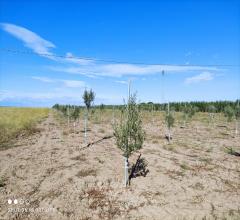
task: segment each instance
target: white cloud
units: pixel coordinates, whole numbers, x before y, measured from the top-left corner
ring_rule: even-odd
[[[191,77],[185,79],[185,82],[186,84],[197,83],[204,81],[209,81],[214,79],[214,74],[210,72],[204,71],[206,72],[202,72],[201,74]]]
[[[31,78],[35,80],[36,80],[46,83],[55,83],[59,82],[64,83],[62,84],[66,87],[73,88],[82,88],[86,87],[86,83],[84,81],[76,80],[70,80],[54,79],[46,77],[44,77],[32,76]]]
[[[35,33],[23,27],[18,26],[13,24],[5,23],[0,23],[0,27],[7,32],[20,40],[24,42],[25,46],[31,49],[36,53],[40,53],[48,55],[52,55],[52,53],[48,50],[51,48],[55,48],[55,45],[49,41],[45,40]]]
[[[75,88],[82,88],[86,87],[86,86],[85,82],[76,80],[62,80],[62,81],[66,87]]]
[[[221,70],[215,67],[201,66],[193,66],[189,65],[185,66],[177,65],[146,65],[128,64],[124,63],[120,64],[117,63],[113,64],[104,64],[95,60],[90,59],[86,58],[78,58],[74,57],[72,53],[68,52],[65,57],[50,57],[56,55],[49,50],[55,47],[54,44],[44,39],[35,33],[25,28],[12,24],[4,23],[0,23],[0,27],[7,32],[24,42],[27,47],[32,49],[34,52],[49,55],[44,57],[46,57],[54,60],[65,65],[61,66],[50,66],[49,69],[56,71],[75,74],[79,74],[94,78],[99,77],[106,77],[139,76],[158,74],[161,74],[163,70],[167,73],[193,72],[196,71],[216,71]],[[192,55],[192,52],[189,51],[184,55],[188,57]],[[67,64],[71,64],[71,66],[65,66]],[[66,85],[70,85],[69,83],[65,83]],[[45,81],[49,81],[46,78]],[[77,84],[80,86],[80,83]],[[73,83],[71,85],[75,85]],[[41,80],[44,81],[44,79]]]
[[[38,93],[28,93],[24,92],[6,91],[0,91],[0,101],[2,101],[12,99],[28,99],[43,100],[56,98],[63,97],[63,94],[55,93],[42,92]]]
[[[94,62],[92,59],[82,58],[76,58],[72,53],[68,52],[66,54],[66,58],[63,58],[63,60],[69,62],[69,63],[73,63],[81,65],[86,65],[90,64]]]
[[[18,103],[20,104],[34,106],[51,106],[56,103],[67,104],[71,104],[84,105],[82,97],[83,89],[78,93],[64,89],[59,89],[58,92],[52,91],[54,92],[34,92],[36,93],[30,92],[9,91],[3,90],[5,91],[0,91],[0,102]],[[118,94],[102,94],[98,92],[97,93],[96,99],[95,103],[98,104],[102,103],[109,104],[115,103],[117,104],[122,103],[122,97]]]
[[[47,77],[43,77],[33,76],[30,78],[41,81],[42,82],[51,83],[56,81]]]
[[[167,73],[175,73],[195,71],[214,71],[221,70],[215,67],[195,66],[191,66],[163,65],[144,65],[122,64],[104,64],[92,63],[94,64],[83,66],[73,66],[69,67],[57,66],[52,66],[48,67],[50,70],[69,73],[74,74],[79,74],[91,77],[92,76],[105,76],[112,77],[133,76],[146,75],[161,74],[163,70]]]
[[[6,23],[0,23],[0,27],[5,31],[20,40],[25,44],[25,46],[31,49],[36,53],[47,58],[52,59],[59,62],[63,62],[72,63],[76,64],[83,65],[91,64],[93,61],[92,59],[78,58],[75,57],[71,52],[67,52],[65,56],[66,57],[56,57],[54,53],[50,52],[50,49],[56,47],[53,43],[44,39],[35,33],[23,27],[12,24]]]
[[[114,82],[122,84],[128,84],[128,82],[126,82],[128,81],[118,80]]]
[[[0,101],[13,100],[29,100],[40,101],[57,100],[62,99],[74,101],[81,103],[82,103],[82,98],[81,94],[72,91],[66,90],[61,90],[57,92],[33,92],[27,92],[7,91],[0,91]]]

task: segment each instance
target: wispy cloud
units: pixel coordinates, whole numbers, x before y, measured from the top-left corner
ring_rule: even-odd
[[[61,66],[50,66],[48,67],[50,70],[74,74],[78,74],[88,76],[106,76],[111,77],[134,76],[141,76],[146,75],[161,74],[163,70],[167,73],[175,73],[195,71],[218,71],[219,69],[215,67],[195,66],[181,66],[173,65],[175,66],[169,65],[144,65],[122,64],[106,64],[92,63],[94,64],[83,66],[73,66],[69,67]]]
[[[0,23],[0,28],[18,39],[23,42],[25,46],[33,50],[33,51],[41,56],[52,59],[59,62],[63,62],[75,64],[84,65],[91,64],[93,61],[90,59],[80,58],[76,58],[71,52],[67,52],[66,55],[62,57],[58,56],[50,51],[51,49],[56,47],[53,43],[44,39],[37,34],[32,31],[28,30],[28,29],[14,24],[6,23]]]
[[[66,87],[75,88],[82,88],[86,87],[86,83],[82,81],[74,80],[62,80],[62,81]]]
[[[58,63],[57,65],[48,67],[50,70],[55,71],[73,74],[78,74],[93,78],[104,77],[124,77],[122,76],[134,77],[150,75],[157,74],[161,74],[163,70],[167,73],[180,73],[206,71],[218,71],[221,70],[215,67],[201,66],[193,66],[189,65],[185,66],[177,65],[143,65],[120,63],[108,63],[104,64],[96,60],[92,60],[85,58],[77,58],[70,52],[66,53],[66,57],[58,57],[52,58],[56,55],[49,50],[56,46],[52,43],[44,39],[35,33],[23,27],[18,26],[13,24],[5,23],[0,23],[0,27],[7,32],[24,42],[25,46],[31,49],[37,53],[42,53],[48,55],[47,58],[55,59],[53,60]],[[68,86],[80,86],[80,83],[76,84],[70,83],[64,83]],[[188,51],[185,55],[187,57],[191,56],[192,52]],[[190,78],[188,81],[191,82],[195,80]],[[49,81],[46,79],[41,79],[44,81]]]
[[[66,61],[70,63],[73,63],[81,65],[88,65],[94,62],[94,60],[92,60],[84,58],[76,58],[71,52],[67,52],[66,55],[66,57],[62,59],[64,60],[62,61]]]
[[[118,83],[123,84],[128,84],[128,82],[123,80],[117,80],[114,82]]]
[[[28,99],[43,100],[47,99],[60,98],[65,97],[65,95],[58,93],[44,92],[40,92],[32,93],[24,92],[6,91],[0,91],[0,101],[6,100],[9,99]]]
[[[36,53],[39,53],[48,55],[52,55],[53,54],[49,51],[50,49],[51,48],[55,48],[55,45],[49,41],[46,40],[41,37],[35,33],[23,27],[18,26],[13,24],[5,23],[0,23],[0,27],[5,31],[17,38],[23,42],[24,42],[25,46],[31,49]]]
[[[197,83],[204,81],[209,81],[214,79],[214,74],[210,72],[204,71],[206,72],[202,72],[202,73],[195,76],[186,78],[185,81],[186,84]]]
[[[81,93],[77,93],[73,91],[61,89],[57,92],[54,91],[50,92],[34,92],[36,93],[31,92],[7,91],[9,90],[0,91],[0,104],[3,103],[17,103],[21,105],[40,106],[51,106],[56,103],[65,104],[71,104],[84,105],[81,94],[83,91],[82,89]],[[122,97],[117,94],[116,95],[112,94],[103,94],[99,92],[97,92],[96,100],[95,103],[98,104],[103,103],[107,104],[118,103],[122,103]]]
[[[68,80],[58,79],[54,79],[46,77],[32,76],[31,78],[35,80],[36,80],[46,83],[56,83],[58,82],[63,83],[64,86],[70,88],[83,88],[87,86],[85,82],[84,81],[76,80]]]
[[[46,77],[33,76],[30,78],[41,81],[42,82],[51,83],[56,81],[47,77]]]

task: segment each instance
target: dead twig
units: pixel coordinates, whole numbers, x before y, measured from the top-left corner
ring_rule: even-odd
[[[225,147],[228,151],[229,154],[236,156],[240,156],[240,153],[235,151],[233,148]]]
[[[98,140],[87,144],[87,145],[80,149],[81,150],[83,150],[95,144],[102,142],[104,140],[109,139],[113,137],[113,135],[108,135],[110,136],[106,136]]]

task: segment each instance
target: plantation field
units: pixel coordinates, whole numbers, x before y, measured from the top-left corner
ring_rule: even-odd
[[[46,118],[48,114],[49,110],[48,109],[40,108],[26,108],[4,107],[0,107],[0,116],[1,114],[0,121],[0,150],[3,148],[8,146],[10,142],[16,138],[20,135],[27,135],[36,132],[36,123],[37,123],[44,118]]]
[[[15,127],[21,130],[28,121],[40,121],[36,127],[40,131],[29,136],[18,138],[14,144],[19,146],[0,150],[0,219],[39,219],[43,220],[92,219],[139,219],[143,220],[154,219],[240,219],[240,158],[231,153],[235,151],[240,153],[240,135],[235,133],[235,121],[228,122],[222,113],[215,114],[213,120],[209,118],[208,113],[197,113],[189,120],[184,125],[181,113],[175,113],[175,123],[171,131],[172,139],[169,144],[165,136],[167,131],[164,119],[164,112],[143,112],[143,126],[146,136],[142,149],[134,153],[130,158],[130,164],[135,163],[139,153],[148,162],[147,167],[149,171],[146,176],[139,176],[131,180],[131,185],[125,188],[123,183],[124,175],[123,158],[121,150],[117,148],[113,134],[112,125],[120,119],[120,112],[108,110],[101,111],[97,110],[89,116],[87,138],[84,138],[84,112],[80,111],[80,119],[76,121],[75,126],[71,120],[69,124],[67,118],[55,110],[51,110],[47,118],[43,119],[49,112],[44,109],[27,109],[21,110],[22,120],[17,117],[15,110],[7,109],[6,122],[1,117],[1,125]],[[18,204],[8,204],[8,199],[18,199]],[[14,208],[26,208],[21,212],[14,212]]]

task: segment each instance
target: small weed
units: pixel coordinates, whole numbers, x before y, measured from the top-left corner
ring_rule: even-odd
[[[170,151],[177,152],[174,145],[168,144],[169,145],[165,145],[162,147],[166,150]]]
[[[185,170],[190,170],[191,169],[187,164],[183,163],[179,165],[181,166],[180,167]]]
[[[146,149],[145,148],[144,153],[149,154],[155,154],[159,152],[155,149]]]
[[[220,132],[220,135],[224,136],[228,136],[229,134],[225,132]]]
[[[183,173],[185,172],[177,171],[174,173],[178,176],[184,177],[182,176],[186,175]]]
[[[106,193],[105,195],[104,189],[92,188],[88,190],[87,189],[86,195],[93,200],[90,204],[89,207],[91,209],[95,209],[99,207],[103,207],[105,204],[105,202],[103,202],[106,198]]]
[[[205,151],[208,152],[212,152],[214,150],[211,148],[209,148]]]
[[[193,195],[193,199],[192,203],[196,204],[201,203],[205,200],[204,199],[201,195],[195,195],[194,197]]]
[[[0,177],[0,188],[5,186],[6,184],[6,179],[2,177]]]
[[[96,177],[97,173],[97,170],[93,169],[89,169],[85,170],[80,170],[76,175],[77,177],[81,177],[92,176]]]
[[[104,160],[99,159],[101,158],[96,157],[95,158],[99,163],[103,164],[104,162]]]
[[[69,177],[68,180],[71,184],[73,182],[73,178]]]
[[[74,133],[74,129],[72,128],[70,128],[69,131],[69,133]]]
[[[215,209],[215,205],[214,207],[213,203],[210,203],[211,207],[211,215],[214,215]]]
[[[83,154],[84,155],[80,155],[70,158],[73,160],[86,161],[85,155]]]
[[[101,133],[105,133],[105,130],[102,128],[101,128],[97,130],[99,131],[97,132]]]
[[[202,184],[199,182],[195,183],[197,184],[190,186],[194,189],[199,190],[203,190],[204,188],[203,184]]]
[[[199,160],[208,164],[213,160],[210,158],[202,158],[204,157],[200,158]]]
[[[234,210],[230,209],[228,212],[229,216],[234,216]]]
[[[69,134],[67,130],[65,130],[61,133],[65,136]]]
[[[231,155],[238,156],[240,156],[240,153],[236,152],[232,147],[226,147],[226,152]]]
[[[169,175],[169,177],[173,179],[177,179],[179,177],[184,177],[185,173],[183,171],[173,170],[168,170],[165,174]]]
[[[114,219],[114,217],[119,215],[121,214],[120,205],[116,198],[113,198],[110,196],[108,194],[111,189],[110,187],[105,188],[93,187],[84,191],[84,195],[88,198],[89,204],[89,208],[93,210],[99,210],[98,217],[99,215],[99,219]]]

